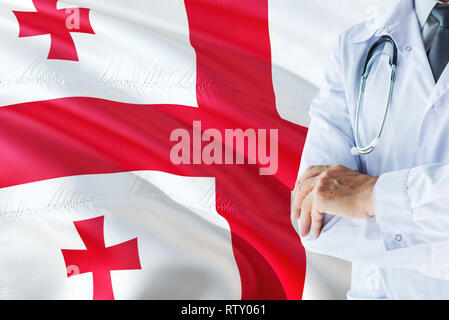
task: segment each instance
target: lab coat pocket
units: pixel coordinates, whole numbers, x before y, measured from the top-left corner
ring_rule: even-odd
[[[378,300],[388,299],[385,289],[382,282],[380,268],[374,265],[358,263],[358,264],[353,265],[351,285],[351,290],[347,294],[347,300],[371,300],[373,299]]]

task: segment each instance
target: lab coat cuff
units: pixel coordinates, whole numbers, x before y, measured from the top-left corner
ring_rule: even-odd
[[[410,170],[402,170],[383,174],[379,177],[374,189],[374,201],[375,219],[380,228],[384,244],[386,250],[391,250],[408,247],[415,244],[414,233],[415,226],[412,218],[412,214],[407,189],[407,182]]]

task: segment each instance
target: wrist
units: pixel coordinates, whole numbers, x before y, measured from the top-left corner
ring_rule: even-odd
[[[366,206],[366,213],[368,217],[372,217],[375,215],[374,204],[374,189],[378,179],[378,177],[374,177],[370,176],[367,182],[367,190],[365,202]]]

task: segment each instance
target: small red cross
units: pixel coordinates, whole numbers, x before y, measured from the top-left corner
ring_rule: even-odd
[[[141,269],[138,251],[137,238],[109,247],[105,246],[103,229],[104,221],[104,216],[91,219],[73,222],[86,247],[86,250],[71,250],[61,249],[63,255],[68,273],[68,277],[83,273],[92,272],[93,278],[93,300],[113,300],[114,298],[110,271],[115,270],[130,270]]]
[[[89,9],[83,8],[57,9],[57,0],[32,0],[37,12],[29,12],[13,11],[18,21],[20,28],[19,37],[26,37],[50,34],[51,38],[51,45],[48,59],[56,59],[63,60],[78,61],[77,51],[70,32],[95,34],[91,26],[89,18]],[[73,15],[76,15],[76,24],[73,24]]]

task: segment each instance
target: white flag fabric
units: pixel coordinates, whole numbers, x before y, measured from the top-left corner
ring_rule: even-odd
[[[111,174],[68,177],[36,182],[2,189],[0,195],[2,218],[0,226],[2,262],[0,266],[0,298],[37,299],[104,299],[108,298],[123,299],[139,298],[152,299],[185,299],[189,298],[208,299],[238,299],[241,295],[239,273],[233,256],[229,224],[215,211],[214,182],[211,178],[181,177],[159,172],[142,171]],[[84,226],[77,228],[74,219],[84,222]],[[135,246],[125,244],[132,239],[137,239]]]

